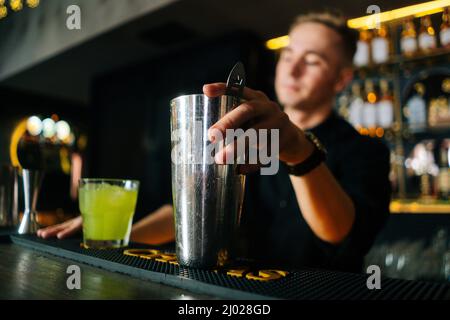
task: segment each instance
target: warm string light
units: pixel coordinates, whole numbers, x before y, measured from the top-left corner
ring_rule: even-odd
[[[10,0],[10,8],[14,11],[16,12],[22,10],[23,6],[22,0]]]
[[[0,19],[1,19],[7,16],[7,14],[8,10],[6,6],[2,5],[0,5]]]
[[[69,145],[73,144],[75,138],[73,134],[70,126],[68,122],[59,119],[58,115],[54,114],[49,118],[42,120],[36,116],[32,116],[28,118],[26,124],[26,128],[28,132],[31,136],[37,137],[42,135],[45,138],[52,140],[59,141],[65,143]]]
[[[32,8],[36,8],[39,5],[40,1],[41,0],[27,0],[26,2],[28,7]]]
[[[24,3],[23,5],[24,1],[22,0],[9,0],[9,7],[12,11],[17,12],[23,9]],[[5,18],[8,14],[7,0],[0,0],[0,19],[1,19]],[[40,0],[26,0],[26,5],[30,8],[35,8],[39,6],[40,2]]]

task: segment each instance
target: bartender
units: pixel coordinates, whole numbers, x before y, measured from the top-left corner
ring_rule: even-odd
[[[352,61],[356,49],[357,33],[348,28],[344,19],[327,13],[313,13],[300,16],[294,21],[289,34],[289,45],[282,50],[276,69],[275,87],[279,103],[270,100],[263,92],[245,88],[243,94],[245,102],[227,114],[212,127],[223,132],[227,129],[238,129],[251,123],[254,128],[279,129],[280,142],[279,159],[282,163],[279,172],[272,176],[264,176],[257,173],[248,173],[244,210],[242,216],[242,245],[249,257],[275,265],[295,267],[312,267],[361,273],[364,258],[389,215],[390,187],[388,176],[390,165],[388,148],[378,140],[362,136],[348,123],[333,112],[334,97],[349,84],[353,77]],[[156,244],[173,241],[175,236],[172,206],[166,205],[136,223],[133,227],[131,235],[132,241]],[[65,223],[39,230],[38,235],[44,238],[54,236],[63,238],[79,230],[83,221],[78,217]],[[210,97],[224,95],[226,86],[222,83],[204,85],[203,92]],[[225,153],[223,159],[216,159],[219,163],[225,160]]]

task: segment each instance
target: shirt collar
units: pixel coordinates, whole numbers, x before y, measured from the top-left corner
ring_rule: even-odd
[[[332,133],[332,129],[333,125],[337,119],[338,117],[335,111],[336,110],[332,110],[328,116],[324,121],[312,128],[307,131],[311,132],[319,138],[323,137]]]

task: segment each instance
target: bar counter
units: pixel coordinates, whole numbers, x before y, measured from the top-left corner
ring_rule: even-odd
[[[0,299],[205,299],[280,299],[327,300],[450,300],[450,287],[449,283],[428,282],[381,278],[381,290],[368,289],[368,274],[356,274],[313,269],[285,270],[239,266],[227,269],[211,270],[202,270],[186,268],[179,266],[173,253],[168,252],[167,247],[157,248],[139,244],[131,244],[128,248],[105,250],[84,249],[80,245],[80,239],[54,240],[43,240],[31,235],[1,235],[0,240]],[[79,266],[81,275],[80,280],[81,289],[69,289],[68,283],[72,273],[68,267],[74,265]]]
[[[66,300],[89,299],[184,299],[212,299],[212,296],[197,294],[170,286],[152,282],[109,271],[37,251],[12,243],[5,237],[0,236],[0,299],[61,299]],[[70,274],[67,274],[67,268],[74,264],[79,265],[81,270],[81,290],[69,290],[66,283]]]

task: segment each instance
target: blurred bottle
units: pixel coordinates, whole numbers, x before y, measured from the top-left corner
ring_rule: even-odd
[[[438,179],[438,195],[440,200],[448,201],[450,192],[450,164],[449,160],[450,146],[450,139],[444,139],[441,145],[440,150],[439,172]]]
[[[355,66],[359,67],[363,67],[368,65],[370,60],[370,41],[371,35],[369,30],[361,30],[359,34],[359,39],[357,43],[357,48],[353,61]]]
[[[380,87],[381,95],[380,100],[377,107],[377,117],[379,126],[385,129],[392,127],[394,118],[394,114],[393,97],[389,90],[389,84],[387,79],[380,79]]]
[[[363,111],[363,125],[368,129],[371,136],[375,136],[375,131],[377,123],[377,116],[376,103],[378,99],[377,94],[376,94],[373,81],[370,79],[365,80],[365,97]]]
[[[417,50],[417,46],[416,33],[414,24],[413,19],[412,17],[406,19],[403,23],[400,44],[401,48],[401,52],[406,56],[410,56],[414,54]]]
[[[391,185],[392,190],[392,194],[394,198],[398,198],[399,194],[399,171],[398,158],[397,154],[395,150],[391,149],[390,154],[390,167],[389,178]]]
[[[450,78],[446,78],[442,81],[441,88],[443,95],[439,98],[441,98],[442,104],[442,108],[440,113],[440,117],[442,121],[445,125],[446,127],[450,126],[450,99],[447,98],[450,96]]]
[[[427,173],[425,173],[421,175],[420,180],[420,198],[423,200],[430,200],[432,196],[432,184],[433,186],[432,177]]]
[[[434,127],[437,125],[438,115],[439,103],[437,99],[431,99],[428,106],[428,124],[430,127]]]
[[[420,50],[426,53],[436,48],[436,40],[435,31],[432,25],[431,21],[430,16],[425,16],[421,18],[420,23],[420,29],[418,38],[418,42]]]
[[[375,36],[371,42],[371,47],[372,59],[374,63],[384,63],[388,61],[390,53],[389,46],[389,40],[386,26],[382,24],[375,32]]]
[[[421,195],[421,199],[427,201],[433,200],[437,198],[437,192],[436,187],[435,178],[438,174],[439,170],[434,156],[434,141],[430,140],[424,142],[425,148],[425,152],[422,158],[424,171],[422,173],[420,183]]]
[[[347,92],[343,92],[339,97],[337,100],[338,104],[338,114],[342,117],[348,121],[349,119],[349,101],[350,97],[349,97]]]
[[[444,96],[438,96],[440,97],[431,99],[428,110],[428,122],[430,127],[443,127],[447,128],[450,124],[450,114],[449,103],[448,99]]]
[[[349,121],[359,132],[363,125],[363,115],[364,101],[361,94],[361,87],[358,82],[354,82],[351,87],[352,95],[350,100],[349,111]]]
[[[416,92],[407,102],[403,110],[404,114],[407,119],[409,130],[413,132],[420,132],[425,130],[427,122],[426,102],[424,98],[425,92],[425,86],[421,83],[417,83],[413,86]]]
[[[440,34],[439,32],[441,46],[444,47],[449,47],[450,45],[450,17],[449,8],[445,8],[442,17],[442,23],[440,27]]]

